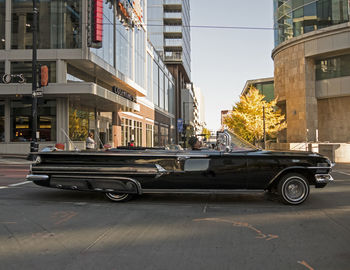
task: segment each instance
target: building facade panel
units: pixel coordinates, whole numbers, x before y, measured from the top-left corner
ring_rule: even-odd
[[[347,143],[349,139],[346,134],[350,133],[350,128],[347,124],[347,109],[350,105],[349,100],[350,93],[348,85],[350,58],[350,41],[349,37],[350,31],[350,26],[348,22],[348,1],[317,1],[304,3],[303,7],[298,6],[300,1],[288,1],[275,1],[275,24],[279,26],[275,36],[276,46],[272,53],[275,69],[275,94],[278,98],[278,105],[285,109],[287,122],[288,125],[285,138],[279,141],[290,143],[324,141],[338,143]],[[313,18],[305,16],[306,12],[311,12]],[[290,14],[290,25],[286,23]],[[326,20],[325,14],[329,14]]]
[[[43,89],[44,97],[39,100],[38,129],[40,133],[39,148],[57,143],[65,143],[66,149],[85,148],[85,142],[88,132],[94,132],[97,146],[102,149],[104,145],[115,146],[127,145],[132,139],[137,146],[156,146],[154,138],[154,127],[156,118],[156,110],[163,112],[163,116],[159,121],[159,134],[163,139],[158,141],[169,142],[175,134],[173,130],[174,114],[169,110],[173,107],[174,97],[170,96],[175,84],[174,79],[147,39],[146,28],[141,25],[132,29],[119,20],[116,6],[104,1],[103,7],[104,17],[102,42],[93,48],[88,47],[89,27],[81,27],[89,23],[88,14],[91,1],[74,0],[64,1],[55,0],[39,2],[38,63],[49,66],[49,85]],[[4,42],[0,37],[0,77],[6,74],[12,74],[11,80],[8,84],[0,83],[0,153],[28,153],[32,122],[31,115],[31,99],[32,11],[32,1],[13,1],[4,9],[0,8],[0,36],[5,32],[7,51],[1,46]],[[158,104],[153,104],[153,85],[149,83],[155,76],[149,67],[147,59],[159,67],[157,73],[162,80],[158,81],[157,93],[162,97]],[[4,17],[11,18],[11,27],[3,27]],[[21,74],[25,79],[23,85],[16,76]],[[7,4],[12,1],[0,1],[0,7]],[[144,1],[140,1],[142,8],[145,9]]]

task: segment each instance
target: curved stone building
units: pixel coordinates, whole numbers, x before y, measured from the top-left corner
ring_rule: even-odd
[[[313,142],[350,143],[350,42],[349,1],[341,0],[274,0],[275,46],[272,55],[274,62],[275,96],[278,96],[279,105],[286,114],[288,128],[280,136],[280,142],[290,143]]]

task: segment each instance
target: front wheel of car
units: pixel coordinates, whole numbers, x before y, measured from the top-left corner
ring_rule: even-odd
[[[133,195],[125,193],[123,194],[109,193],[105,193],[105,196],[109,199],[115,202],[125,202],[131,199]]]
[[[285,175],[281,180],[278,185],[278,193],[282,202],[286,204],[297,205],[302,203],[307,199],[310,190],[308,181],[305,177],[299,174],[295,173],[291,173],[286,175]]]

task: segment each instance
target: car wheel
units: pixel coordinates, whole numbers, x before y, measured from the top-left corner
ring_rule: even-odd
[[[105,193],[105,196],[109,199],[115,202],[124,202],[130,200],[132,196],[133,195],[125,193],[123,194],[109,193]]]
[[[288,174],[284,176],[281,180],[278,185],[278,193],[282,202],[286,204],[296,205],[300,204],[306,200],[309,194],[309,185],[307,179],[303,176],[299,174],[295,173],[291,173],[293,174]]]

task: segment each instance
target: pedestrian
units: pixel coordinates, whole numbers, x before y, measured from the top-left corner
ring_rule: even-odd
[[[96,143],[95,142],[93,138],[93,132],[89,132],[89,134],[86,140],[86,149],[89,150],[94,150],[95,148]]]
[[[193,136],[189,138],[188,142],[191,147],[192,150],[200,150],[201,146],[201,143],[197,137]]]

